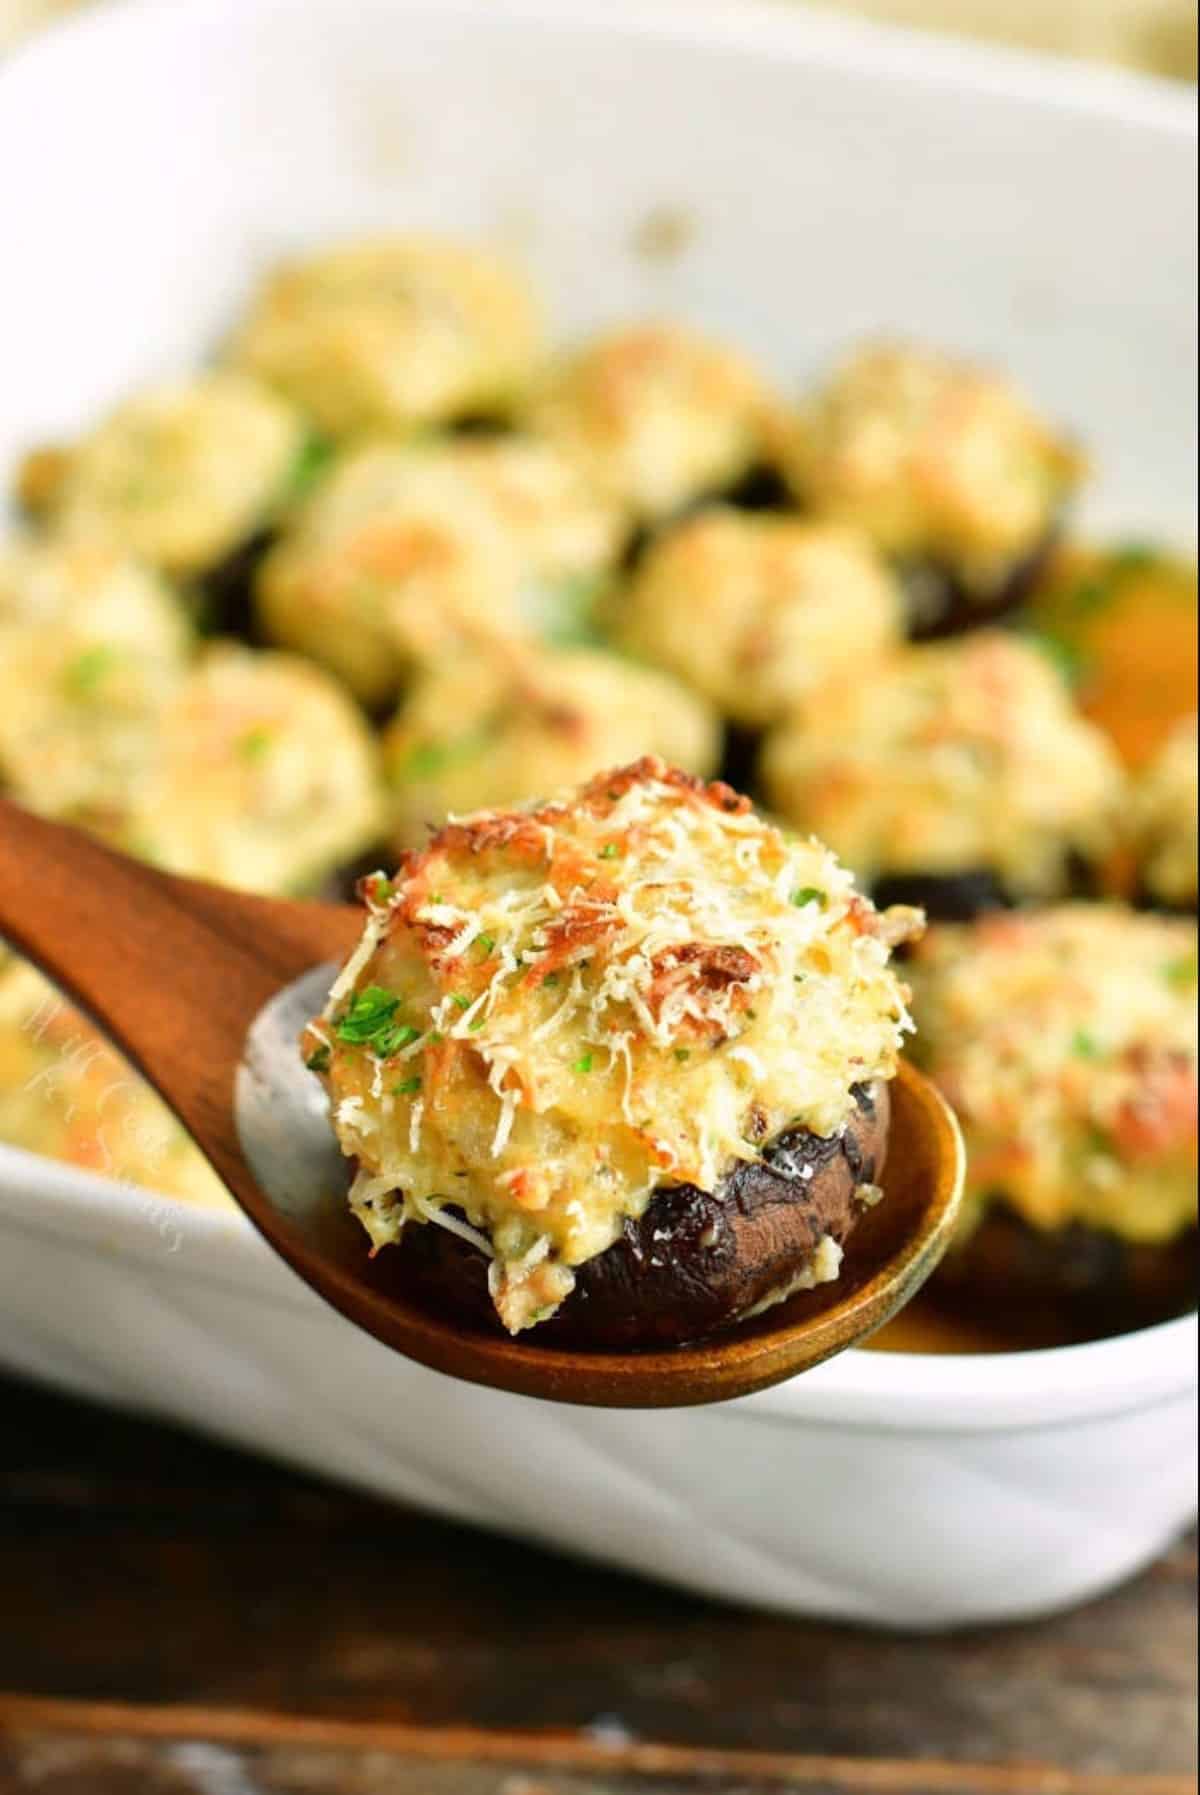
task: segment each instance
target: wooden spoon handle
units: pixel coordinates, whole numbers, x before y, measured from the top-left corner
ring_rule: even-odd
[[[91,1016],[156,1087],[216,1162],[229,1139],[232,1080],[249,1023],[272,993],[317,962],[345,955],[362,924],[355,907],[293,902],[260,897],[162,873],[104,846],[76,829],[39,818],[0,798],[0,934],[38,966]]]

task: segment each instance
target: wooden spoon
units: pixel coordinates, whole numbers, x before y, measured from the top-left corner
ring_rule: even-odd
[[[254,1225],[301,1277],[351,1321],[425,1366],[484,1385],[559,1401],[620,1407],[680,1406],[734,1398],[792,1376],[861,1341],[911,1298],[937,1263],[953,1232],[962,1186],[962,1147],[956,1123],[933,1087],[905,1063],[895,1081],[884,1199],[863,1218],[851,1238],[839,1280],[779,1305],[727,1334],[695,1346],[631,1353],[570,1351],[463,1329],[419,1308],[397,1291],[386,1251],[370,1261],[364,1234],[346,1207],[347,1168],[330,1131],[322,1090],[296,1051],[300,1027],[322,1004],[335,969],[359,935],[362,919],[356,907],[260,898],[158,872],[67,827],[41,820],[0,798],[0,932],[93,1016],[178,1115]]]

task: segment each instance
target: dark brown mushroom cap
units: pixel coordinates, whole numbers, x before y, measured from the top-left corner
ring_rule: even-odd
[[[527,1338],[555,1345],[600,1348],[658,1347],[697,1340],[731,1324],[797,1279],[825,1235],[842,1245],[865,1209],[857,1188],[877,1182],[885,1159],[889,1114],[887,1085],[854,1088],[855,1110],[840,1134],[823,1138],[803,1129],[787,1129],[766,1145],[759,1159],[738,1162],[713,1194],[689,1185],[662,1188],[639,1218],[626,1220],[621,1235],[607,1250],[578,1269],[575,1289],[554,1316],[536,1326]],[[439,1226],[407,1227],[397,1250],[397,1270],[409,1294],[429,1308],[492,1332],[501,1328],[487,1289],[487,1259],[478,1249]]]
[[[985,1317],[999,1329],[1011,1328],[1021,1335],[1055,1337],[1065,1332],[1080,1339],[1121,1333],[1168,1319],[1196,1306],[1200,1237],[1193,1227],[1171,1241],[1157,1245],[1128,1242],[1113,1233],[1075,1223],[1053,1230],[1036,1229],[998,1197],[969,1236],[947,1254],[929,1286],[929,1298],[948,1310]]]
[[[950,872],[917,871],[902,873],[883,873],[872,882],[871,898],[879,910],[898,904],[923,909],[930,922],[969,922],[990,910],[1018,908],[1021,895],[1008,889],[999,875],[985,866]],[[1063,898],[1092,899],[1102,895],[1102,882],[1096,870],[1073,850],[1066,857],[1067,890]]]
[[[959,575],[947,565],[927,561],[900,567],[899,574],[908,595],[910,612],[909,637],[916,641],[927,641],[960,634],[977,627],[993,624],[1020,608],[1030,599],[1049,563],[1061,534],[1061,518],[1056,521],[1031,550],[1001,571],[989,592],[969,592]]]

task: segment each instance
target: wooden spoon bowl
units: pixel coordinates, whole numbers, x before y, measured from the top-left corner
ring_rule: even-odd
[[[178,1115],[257,1229],[306,1282],[350,1320],[417,1362],[474,1383],[563,1402],[622,1407],[680,1406],[729,1399],[786,1379],[863,1340],[915,1294],[950,1243],[961,1197],[963,1155],[957,1124],[937,1092],[906,1063],[892,1086],[893,1113],[882,1201],[855,1227],[838,1281],[793,1298],[700,1345],[639,1352],[589,1352],[539,1345],[534,1334],[506,1340],[429,1314],[402,1291],[395,1254],[369,1259],[364,1233],[346,1208],[347,1169],[330,1130],[321,1087],[299,1060],[300,1026],[320,1008],[335,968],[359,935],[362,914],[352,907],[261,898],[157,872],[61,825],[45,822],[0,799],[0,932],[94,1017]]]

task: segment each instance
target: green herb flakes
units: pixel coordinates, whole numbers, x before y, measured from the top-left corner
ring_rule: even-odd
[[[276,733],[268,726],[256,726],[245,731],[237,741],[236,750],[238,757],[251,765],[260,762],[270,750]]]
[[[349,1044],[369,1046],[378,1057],[386,1059],[417,1039],[422,1031],[396,1021],[400,999],[380,986],[369,986],[362,991],[354,994],[346,1011],[335,1028],[338,1039]]]
[[[810,886],[800,888],[792,893],[790,901],[793,906],[803,908],[810,904],[815,904],[824,910],[828,901],[826,893],[821,889]]]
[[[314,434],[307,437],[301,446],[292,464],[287,481],[287,499],[292,502],[304,497],[324,472],[333,455],[332,445],[325,439]]]
[[[82,651],[63,669],[62,684],[68,696],[77,699],[84,699],[94,695],[97,689],[118,664],[121,658],[119,650],[110,644],[99,643]]]
[[[1162,968],[1162,978],[1173,990],[1186,991],[1197,982],[1197,955],[1190,954],[1166,962]]]

